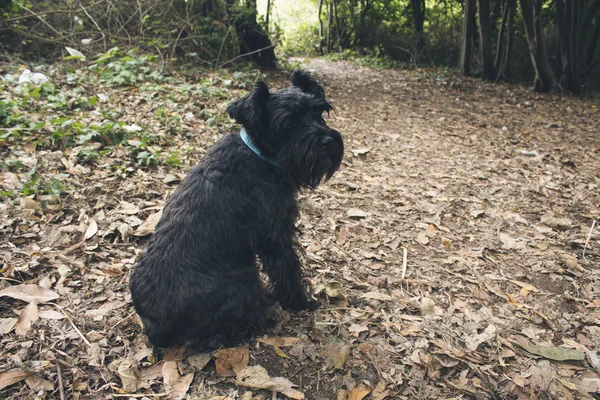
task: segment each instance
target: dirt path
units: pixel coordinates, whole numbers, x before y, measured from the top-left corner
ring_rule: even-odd
[[[330,122],[344,133],[347,152],[345,166],[321,195],[308,197],[305,230],[312,231],[307,240],[309,254],[326,263],[327,270],[316,267],[320,284],[330,279],[343,284],[350,306],[367,313],[360,315],[346,312],[328,321],[342,321],[337,332],[353,346],[349,364],[358,367],[371,361],[386,381],[396,383],[407,398],[437,398],[459,394],[481,398],[516,396],[532,391],[542,398],[579,398],[587,395],[569,389],[570,381],[582,392],[596,387],[598,362],[560,362],[534,357],[513,343],[596,350],[600,343],[598,299],[599,232],[593,231],[584,259],[581,254],[593,221],[598,219],[600,202],[600,144],[598,111],[592,103],[554,95],[536,96],[518,86],[482,84],[478,81],[437,78],[426,72],[378,71],[345,63],[314,60],[307,66],[324,81],[328,94],[338,109]],[[404,247],[408,250],[406,280],[400,279]],[[318,223],[313,214],[323,215]]]
[[[554,399],[591,398],[600,392],[600,327],[599,298],[600,230],[589,228],[600,218],[600,115],[597,102],[556,95],[536,96],[528,88],[447,77],[434,70],[403,71],[375,70],[344,62],[312,60],[307,65],[323,83],[337,110],[328,119],[345,137],[346,155],[341,169],[327,185],[301,195],[301,241],[308,278],[323,306],[314,313],[291,315],[276,308],[272,313],[277,322],[265,340],[211,354],[189,355],[181,349],[160,350],[151,347],[132,308],[127,281],[168,193],[214,142],[235,127],[223,112],[228,102],[252,88],[256,73],[188,71],[188,75],[135,72],[147,80],[126,86],[108,81],[84,67],[47,70],[57,90],[54,96],[25,94],[7,79],[0,86],[11,105],[3,111],[24,121],[25,130],[11,136],[17,125],[1,129],[0,144],[0,238],[0,398],[61,398],[107,399],[127,395],[218,400],[286,398],[255,387],[269,387],[306,400],[459,399]],[[287,72],[267,76],[271,89],[289,85]],[[3,72],[20,73],[10,65]],[[238,386],[242,375],[249,387]]]

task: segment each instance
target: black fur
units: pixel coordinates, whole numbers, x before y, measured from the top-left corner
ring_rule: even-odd
[[[148,337],[154,345],[162,347],[181,344],[202,350],[239,344],[264,329],[267,322],[266,311],[274,298],[283,308],[296,311],[315,309],[319,304],[308,299],[297,252],[295,221],[298,215],[297,192],[303,188],[315,188],[324,180],[329,179],[339,167],[343,156],[343,142],[339,133],[327,126],[321,115],[333,109],[325,98],[323,89],[307,72],[295,71],[291,79],[293,84],[290,88],[271,93],[264,82],[259,82],[253,91],[227,108],[230,116],[243,126],[254,144],[264,157],[276,160],[276,167],[253,152],[236,133],[223,137],[191,171],[168,199],[161,218],[147,248],[141,255],[130,282],[133,303],[144,324]],[[257,255],[270,282],[270,288],[265,288],[260,278]]]

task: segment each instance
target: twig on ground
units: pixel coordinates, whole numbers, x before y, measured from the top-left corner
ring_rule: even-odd
[[[62,376],[62,371],[59,363],[56,364],[57,371],[58,383],[60,395],[61,400],[66,400],[64,386]]]
[[[405,279],[405,277],[407,266],[407,249],[405,248],[403,248],[403,259],[402,268],[401,279]]]
[[[582,258],[585,259],[585,255],[587,247],[593,231],[596,224],[596,220],[594,220],[591,227],[587,237],[586,241],[584,245],[583,253],[582,254]]]
[[[83,334],[76,326],[73,321],[64,310],[62,307],[57,304],[49,303],[51,304],[58,308],[65,316],[68,319],[72,326],[85,343],[89,346],[91,346],[91,344]]]

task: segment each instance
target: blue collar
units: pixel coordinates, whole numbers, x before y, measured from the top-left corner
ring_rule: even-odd
[[[272,165],[276,167],[279,167],[278,161],[272,158],[266,157],[265,157],[257,147],[253,144],[251,139],[244,128],[242,128],[240,132],[240,136],[243,141],[247,146],[250,149],[258,156]]]

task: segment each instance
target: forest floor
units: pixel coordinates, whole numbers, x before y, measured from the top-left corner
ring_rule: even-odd
[[[258,75],[252,72],[166,74],[123,57],[110,66],[43,69],[54,87],[28,88],[5,77],[0,94],[0,191],[0,398],[131,398],[368,400],[373,399],[587,399],[600,396],[600,229],[591,227],[600,217],[600,114],[598,101],[555,94],[535,95],[526,87],[445,76],[434,69],[406,71],[372,69],[347,62],[306,59],[306,65],[324,85],[328,97],[336,108],[327,121],[344,135],[346,154],[341,170],[326,185],[300,195],[303,260],[312,288],[324,305],[314,313],[290,314],[274,308],[278,324],[263,338],[235,349],[222,349],[213,354],[188,354],[182,349],[152,349],[131,304],[127,282],[138,252],[143,249],[167,195],[214,142],[234,127],[223,112],[227,103],[247,92]],[[272,89],[287,86],[287,73],[278,72],[265,77]],[[3,75],[18,76],[17,66],[0,66]]]

